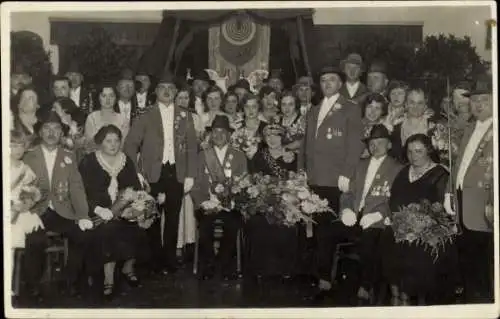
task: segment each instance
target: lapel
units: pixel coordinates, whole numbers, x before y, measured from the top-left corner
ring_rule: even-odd
[[[336,101],[333,105],[331,105],[329,110],[328,112],[319,126],[317,131],[319,134],[319,132],[322,127],[329,119],[334,118],[336,118],[332,116],[336,114],[338,115],[343,113],[343,110],[347,101],[347,99],[341,95],[340,94],[338,98]],[[335,104],[339,104],[342,108],[341,109],[335,110],[334,109]],[[319,115],[319,111],[318,109],[318,114],[317,119]],[[319,110],[322,107],[320,106]]]
[[[160,138],[164,145],[164,125],[162,116],[159,105],[157,102],[153,107],[150,113],[152,115],[151,116],[150,120],[154,127],[156,127]]]
[[[60,165],[71,165],[64,162],[64,153],[62,149],[58,147],[56,156],[52,173],[51,188],[51,190],[55,184],[56,186],[56,179],[60,179],[63,176],[62,171],[65,169]]]
[[[362,162],[362,165],[360,165],[360,169],[358,173],[359,175],[359,179],[360,183],[356,183],[356,191],[355,189],[357,202],[356,203],[356,209],[358,209],[363,193],[365,183],[367,174],[368,167],[370,162],[370,159],[367,160]]]
[[[485,142],[485,140],[490,133],[490,132],[493,128],[493,123],[491,123],[485,134],[483,136],[478,145],[478,147],[475,151],[474,155],[471,161],[471,164],[477,162],[478,158],[481,154],[478,152],[479,146],[483,143],[485,143],[485,147],[489,142]],[[487,149],[486,146],[485,149]]]
[[[34,160],[32,164],[34,166],[34,170],[39,180],[40,184],[45,184],[50,191],[50,184],[47,167],[44,155],[41,148],[41,145],[37,145],[33,150],[33,156]]]
[[[463,137],[459,152],[459,156],[457,160],[457,165],[455,165],[454,169],[455,173],[453,174],[456,179],[458,172],[458,170],[462,162],[464,153],[468,143],[471,137],[475,127],[475,123],[471,123],[471,125],[466,126]]]

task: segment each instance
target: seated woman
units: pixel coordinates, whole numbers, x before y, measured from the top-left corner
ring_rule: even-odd
[[[224,97],[223,104],[223,109],[229,119],[231,127],[234,129],[239,129],[241,126],[244,119],[242,114],[238,96],[235,92],[227,92]]]
[[[102,127],[111,124],[119,128],[123,137],[127,136],[130,126],[129,121],[125,115],[121,114],[118,105],[116,89],[112,83],[103,83],[98,92],[98,101],[97,110],[91,113],[87,118],[84,131],[87,145],[87,151],[94,151],[96,147],[93,142],[96,134]]]
[[[287,278],[296,274],[298,270],[299,257],[298,254],[298,228],[278,225],[270,224],[264,215],[257,214],[248,219],[246,225],[246,233],[248,240],[248,258],[246,264],[251,275],[255,276],[272,277],[283,277]],[[286,151],[282,144],[282,137],[285,131],[281,126],[269,124],[264,128],[264,140],[265,144],[255,155],[251,161],[252,163],[250,173],[259,173],[276,177],[286,180],[289,175],[289,171],[297,171],[297,159],[293,152]]]
[[[38,100],[38,95],[34,87],[28,86],[18,92],[18,104],[13,106],[12,107],[13,125],[12,129],[22,132],[26,135],[28,144],[27,145],[28,149],[33,146],[37,137],[34,127],[38,120],[37,114],[39,113],[40,106]]]
[[[278,97],[279,93],[270,86],[264,86],[259,92],[259,97],[260,103],[262,107],[262,111],[260,115],[260,119],[268,123],[272,122],[279,115],[278,102]]]
[[[91,271],[94,273],[104,265],[104,296],[108,299],[112,298],[114,290],[114,272],[116,262],[125,261],[122,272],[130,286],[135,287],[139,285],[139,280],[136,275],[134,267],[136,260],[145,258],[148,246],[145,232],[136,224],[113,216],[122,212],[114,212],[110,209],[121,191],[129,187],[138,190],[142,188],[133,163],[120,149],[122,141],[122,131],[114,125],[108,125],[101,128],[95,136],[95,142],[99,149],[83,158],[79,166],[87,196],[89,204],[89,216],[100,217],[107,222],[96,227],[93,231],[93,248],[95,252]]]
[[[404,242],[395,244],[392,227],[387,227],[382,236],[383,248],[383,272],[386,279],[391,284],[392,300],[393,305],[409,305],[411,297],[418,297],[419,304],[426,304],[426,298],[440,298],[447,294],[453,294],[457,267],[455,263],[456,253],[454,245],[448,243],[440,253],[438,260],[434,262],[434,257],[421,246]],[[390,191],[389,205],[392,213],[399,211],[401,207],[414,203],[418,204],[423,200],[427,200],[431,203],[443,203],[449,173],[443,166],[436,164],[435,153],[430,138],[424,134],[414,134],[407,139],[405,147],[409,163],[396,175]]]
[[[74,150],[79,163],[85,154],[85,137],[83,133],[83,128],[86,116],[84,112],[82,112],[70,98],[62,97],[56,99],[51,108],[60,116],[63,123],[67,128],[67,133],[65,137],[63,137],[62,142],[65,147],[70,150]]]

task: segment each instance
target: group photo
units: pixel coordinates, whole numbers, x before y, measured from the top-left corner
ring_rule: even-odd
[[[128,309],[381,307],[468,305],[495,304],[498,232],[498,159],[495,152],[498,134],[495,3],[451,5],[394,6],[310,7],[246,8],[231,2],[208,9],[168,9],[125,6],[118,11],[34,7],[28,11],[2,5],[2,18],[8,16],[9,55],[2,55],[2,65],[10,72],[2,90],[4,139],[4,193],[4,259],[4,291],[13,309],[123,308]]]

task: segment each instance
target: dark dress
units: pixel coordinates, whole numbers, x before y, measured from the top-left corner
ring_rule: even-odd
[[[246,263],[247,269],[251,275],[268,277],[273,276],[290,276],[296,274],[298,267],[298,227],[290,227],[274,224],[270,224],[264,216],[258,214],[247,220],[245,227],[247,254],[248,259]],[[274,159],[271,157],[267,148],[261,148],[255,155],[252,160],[253,164],[251,173],[261,173],[282,178],[287,178],[289,171],[297,171],[297,163],[296,158],[290,163],[286,163],[282,158]]]
[[[450,278],[454,275],[452,271],[456,251],[454,245],[446,245],[444,250],[439,251],[439,259],[435,262],[429,251],[425,251],[421,246],[411,245],[407,243],[395,243],[391,226],[384,230],[382,242],[384,275],[389,282],[398,286],[400,290],[411,296],[431,294],[435,295],[447,290],[452,285],[455,278]],[[409,165],[402,169],[396,178],[391,189],[390,206],[392,212],[400,211],[400,207],[426,199],[433,203],[438,202],[443,204],[449,173],[443,166],[437,165],[428,171],[419,179],[413,182],[409,182]]]
[[[114,261],[125,261],[134,258],[140,261],[144,261],[148,256],[148,248],[146,232],[135,223],[120,219],[101,224],[92,230],[93,234],[92,239],[92,248],[95,252],[92,264],[93,269],[90,271],[96,271],[102,268],[103,264]],[[96,207],[111,208],[112,202],[107,190],[111,180],[111,176],[101,167],[94,152],[85,156],[80,163],[79,168],[83,181],[86,192],[89,205],[89,218],[96,217],[94,211]],[[129,187],[137,190],[142,189],[134,166],[131,160],[127,157],[125,165],[117,177],[119,191]]]

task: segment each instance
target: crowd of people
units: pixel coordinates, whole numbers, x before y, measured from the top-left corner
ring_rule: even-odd
[[[115,273],[120,274],[133,288],[141,284],[135,267],[142,264],[153,271],[169,276],[179,269],[178,247],[179,231],[193,235],[184,244],[185,261],[192,258],[197,240],[199,279],[206,280],[218,275],[226,281],[237,277],[236,256],[238,234],[243,234],[243,267],[245,276],[294,278],[301,275],[314,277],[319,296],[328,295],[332,288],[332,262],[337,244],[354,241],[360,258],[361,279],[357,295],[361,304],[374,304],[383,295],[381,287],[390,286],[391,305],[427,304],[439,302],[462,291],[467,303],[493,301],[493,208],[492,193],[493,131],[491,78],[486,83],[461,81],[453,86],[451,98],[443,97],[443,108],[452,119],[457,156],[450,167],[436,155],[443,146],[433,140],[434,128],[439,122],[449,126],[452,120],[429,108],[428,94],[420,87],[410,87],[401,79],[390,79],[383,61],[373,61],[366,69],[360,54],[352,53],[337,66],[325,66],[315,79],[308,76],[300,77],[292,88],[285,88],[278,72],[272,72],[257,91],[244,78],[227,88],[218,87],[203,70],[187,81],[166,73],[155,81],[146,72],[126,70],[116,80],[93,83],[98,89],[94,92],[87,88],[82,71],[75,63],[52,81],[52,103],[39,106],[37,89],[31,85],[31,75],[20,67],[13,67],[11,78],[11,132],[10,136],[11,196],[17,198],[24,186],[33,184],[41,190],[42,198],[26,208],[12,204],[11,223],[14,249],[24,249],[23,276],[28,296],[39,296],[48,231],[60,233],[69,240],[68,279],[75,289],[79,278],[96,283],[97,273],[103,272],[102,293],[109,300],[116,292]],[[258,214],[247,219],[239,211],[227,210],[208,215],[201,204],[211,196],[212,186],[228,177],[259,173],[286,180],[290,172],[306,171],[310,190],[327,201],[334,213],[316,214],[313,223],[301,223],[293,227],[277,227]],[[437,261],[421,246],[395,241],[391,217],[404,206],[424,200],[442,204],[447,214],[455,218],[459,235],[443,249]],[[117,216],[115,204],[122,191],[128,188],[145,190],[158,200],[161,216],[146,228]],[[214,226],[221,223],[223,231],[218,253],[214,253]],[[235,135],[254,142],[240,148],[232,142]],[[197,227],[185,227],[189,217]],[[312,258],[306,258],[307,249],[312,250]],[[366,71],[366,84],[359,80]]]

